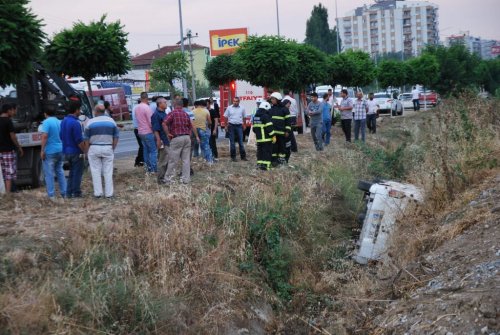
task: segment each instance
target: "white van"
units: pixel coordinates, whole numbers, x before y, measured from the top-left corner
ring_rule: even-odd
[[[423,191],[415,186],[410,184],[404,184],[392,181],[384,181],[372,184],[361,180],[358,184],[358,188],[365,191],[364,199],[366,203],[366,213],[359,218],[363,221],[361,233],[357,245],[357,249],[353,258],[357,263],[366,264],[371,260],[379,260],[384,259],[387,255],[388,241],[393,230],[396,220],[403,215],[411,203],[423,203]]]

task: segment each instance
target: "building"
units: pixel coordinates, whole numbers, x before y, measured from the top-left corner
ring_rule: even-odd
[[[180,51],[180,45],[175,45],[173,46],[165,46],[143,54],[132,57],[131,61],[132,65],[132,69],[122,78],[128,80],[136,82],[134,93],[137,93],[137,91],[148,90],[149,86],[149,72],[154,61],[170,53]],[[206,65],[210,58],[210,51],[208,47],[196,44],[191,45],[193,60],[193,64],[195,79],[204,85],[209,85],[203,73]],[[180,81],[173,84],[181,90],[182,88]],[[185,51],[189,58],[189,46],[185,44]],[[188,67],[190,73],[190,67]]]
[[[470,53],[475,53],[480,57],[485,60],[495,58],[498,56],[498,49],[500,46],[500,41],[483,39],[479,37],[475,37],[470,35],[468,31],[451,35],[445,38],[444,45],[448,47],[452,45],[460,44],[465,46]]]
[[[438,6],[429,2],[423,1],[383,0],[375,0],[374,4],[356,8],[344,17],[338,19],[339,31],[344,49],[362,50],[372,55],[404,52],[405,57],[418,56],[426,45],[435,45],[439,43],[438,17]]]

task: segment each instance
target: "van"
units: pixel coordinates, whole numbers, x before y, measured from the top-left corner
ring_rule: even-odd
[[[354,256],[354,260],[360,264],[366,264],[370,261],[375,261],[382,260],[387,257],[388,244],[396,222],[403,215],[408,212],[412,205],[418,204],[423,202],[423,191],[419,188],[413,185],[400,183],[393,181],[382,181],[375,183],[371,183],[364,181],[359,181],[358,185],[358,189],[364,191],[365,211],[358,218],[362,223],[362,227]]]
[[[125,95],[123,87],[117,87],[115,88],[111,88],[92,90],[92,96],[90,96],[90,92],[86,91],[88,97],[93,99],[95,105],[100,101],[109,101],[112,112],[110,116],[116,121],[129,120],[130,118],[130,112],[128,104]]]

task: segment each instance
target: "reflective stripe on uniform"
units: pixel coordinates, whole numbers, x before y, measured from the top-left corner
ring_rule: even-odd
[[[283,120],[286,118],[282,116],[272,116],[272,119]]]

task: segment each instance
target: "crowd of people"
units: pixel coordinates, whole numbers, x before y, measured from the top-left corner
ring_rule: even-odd
[[[187,184],[194,173],[191,164],[192,158],[201,156],[208,166],[218,161],[217,137],[221,118],[219,105],[212,99],[194,101],[194,109],[188,108],[188,99],[175,96],[169,106],[166,97],[155,97],[151,103],[147,93],[143,92],[132,113],[134,131],[139,147],[134,166],[144,167],[146,174],[155,175],[159,184],[169,184],[175,182],[178,166],[181,161],[180,182]],[[55,117],[53,111],[46,111],[46,118],[39,129],[41,133],[41,154],[47,194],[52,201],[56,196],[56,179],[61,197],[72,198],[82,197],[81,186],[85,155],[88,159],[92,180],[94,197],[112,198],[114,194],[113,185],[113,171],[114,151],[119,141],[119,131],[116,123],[108,114],[104,103],[97,104],[94,109],[94,118],[87,120],[84,124],[79,120],[81,103],[77,98],[68,102],[68,114],[62,121]],[[265,170],[286,165],[292,153],[298,150],[293,129],[297,126],[298,105],[290,89],[284,97],[278,92],[273,92],[268,99],[258,101],[256,110],[251,112],[251,122],[257,148],[257,168]],[[311,100],[305,108],[315,148],[319,152],[331,143],[331,128],[339,117],[346,142],[351,142],[352,123],[354,119],[354,140],[366,141],[366,126],[371,134],[376,132],[377,105],[371,92],[367,101],[363,98],[363,94],[358,92],[355,100],[348,96],[348,91],[344,89],[341,93],[342,98],[339,104],[330,89],[320,102],[316,93],[311,93]],[[16,167],[17,153],[22,157],[23,151],[16,138],[11,118],[15,115],[16,105],[3,104],[0,117],[0,162],[7,191],[12,188],[12,183],[16,178]],[[244,142],[247,114],[238,97],[234,98],[223,114],[224,128],[230,143],[230,157],[233,162],[237,161],[236,142],[241,161],[248,161]],[[64,161],[68,164],[69,174],[66,179],[63,169]]]

